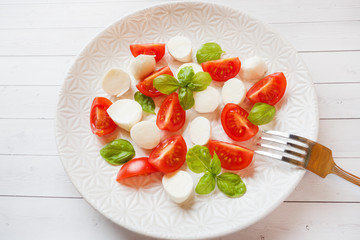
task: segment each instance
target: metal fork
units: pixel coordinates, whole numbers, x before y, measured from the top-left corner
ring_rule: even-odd
[[[268,150],[265,151],[260,149],[254,151],[258,154],[280,160],[306,169],[324,178],[329,174],[332,173],[337,175],[348,181],[360,186],[360,178],[345,171],[335,164],[332,155],[332,151],[328,148],[318,143],[303,137],[287,133],[271,130],[266,130],[264,135],[259,138],[263,140],[257,144],[262,147]],[[262,142],[275,143],[276,145],[267,144]],[[274,150],[274,152],[270,152],[269,149]],[[277,152],[283,152],[280,154]]]

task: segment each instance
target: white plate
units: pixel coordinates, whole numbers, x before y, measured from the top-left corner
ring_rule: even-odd
[[[120,167],[110,165],[99,156],[99,149],[103,146],[91,132],[89,124],[89,110],[94,97],[107,95],[102,91],[100,82],[104,73],[111,67],[118,67],[126,69],[132,57],[128,45],[135,43],[167,42],[171,37],[179,34],[191,38],[195,50],[201,43],[210,42],[218,42],[228,54],[222,57],[238,56],[242,60],[254,55],[264,58],[269,67],[269,73],[283,71],[288,81],[287,92],[278,107],[277,117],[272,126],[268,127],[301,135],[315,140],[318,132],[318,109],[315,91],[307,69],[294,48],[275,33],[265,24],[241,12],[227,7],[204,3],[172,3],[149,8],[127,16],[107,28],[88,44],[78,57],[69,71],[62,88],[59,99],[56,121],[56,136],[59,153],[65,169],[77,189],[92,206],[108,218],[120,225],[136,232],[155,237],[189,239],[212,237],[219,236],[242,229],[259,220],[280,204],[293,190],[304,174],[303,170],[292,168],[287,165],[269,159],[257,158],[249,168],[239,172],[247,186],[247,192],[243,197],[234,199],[227,197],[217,190],[208,196],[195,196],[184,205],[180,206],[171,201],[162,188],[160,172],[149,176],[132,178],[122,184],[116,183],[115,178]],[[206,115],[212,120],[214,139],[229,141],[216,118],[221,110],[220,106],[216,113]],[[159,65],[169,64],[174,71],[179,64],[166,55]],[[136,148],[137,157],[146,156],[150,153]],[[135,88],[135,80],[131,90],[125,97],[131,98]],[[121,131],[119,137],[128,138],[128,133]],[[192,118],[194,114],[189,110],[188,119]],[[195,181],[201,175],[193,174]],[[145,119],[152,119],[155,117],[147,115]],[[183,136],[187,136],[187,124]],[[251,146],[251,141],[244,145]],[[192,144],[187,141],[188,147]]]

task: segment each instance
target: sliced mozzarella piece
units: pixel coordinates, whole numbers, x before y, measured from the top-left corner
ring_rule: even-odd
[[[119,97],[120,96],[126,92],[130,87],[131,83],[131,79],[129,75],[124,71],[122,69],[114,68],[108,71],[105,75],[102,81],[102,87],[104,91],[110,95],[115,95]]]
[[[159,144],[161,132],[160,131],[156,125],[155,122],[146,121],[142,121],[137,123],[132,127],[130,131],[130,135],[132,139],[136,144],[145,149],[151,149],[155,147]]]
[[[244,100],[245,96],[247,91],[245,86],[242,81],[236,78],[232,78],[225,82],[222,89],[222,97],[224,104],[230,103],[239,104]]]
[[[129,69],[130,73],[134,76],[135,79],[141,80],[143,79],[155,70],[156,63],[155,58],[155,56],[149,55],[139,55],[135,58],[134,58],[130,64]]]
[[[267,66],[264,61],[264,60],[256,56],[254,57],[249,58],[242,62],[240,73],[240,77],[245,80],[256,81],[254,80],[259,80],[264,77],[266,73],[268,70]]]
[[[126,130],[126,131],[130,131],[131,127],[140,121],[142,116],[142,109],[141,105],[137,102],[133,100],[127,99],[122,99],[113,103],[107,110],[108,113],[111,119],[120,127]]]
[[[195,74],[199,72],[203,72],[203,70],[201,66],[202,65],[200,65],[196,63],[185,63],[181,65],[178,69],[175,76],[177,76],[180,70],[185,67],[189,66],[193,67],[194,72]]]
[[[188,62],[192,61],[192,47],[190,39],[186,37],[180,36],[175,36],[169,40],[167,45],[168,51],[172,57],[179,61],[184,62]]]
[[[187,200],[190,196],[193,191],[194,184],[193,181],[192,177],[187,172],[180,170],[178,170],[178,171],[170,173],[165,174],[162,179],[162,183],[164,187],[165,190],[173,201],[177,203],[181,203]]]
[[[192,120],[189,127],[190,139],[195,145],[203,145],[207,144],[210,138],[211,134],[211,126],[210,122],[207,118],[199,116]]]
[[[195,102],[194,107],[196,111],[200,113],[204,113],[213,112],[218,106],[220,97],[218,91],[214,88],[210,86],[208,86],[206,90],[198,92],[194,92],[194,98]]]

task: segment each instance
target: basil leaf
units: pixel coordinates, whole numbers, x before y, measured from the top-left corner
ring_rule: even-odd
[[[165,94],[170,94],[178,89],[180,85],[177,79],[167,74],[164,74],[157,77],[153,80],[153,86],[162,93]]]
[[[177,75],[179,81],[181,86],[184,87],[185,87],[190,83],[192,79],[195,74],[193,68],[194,67],[188,66],[181,68]]]
[[[263,103],[257,102],[259,103],[255,103],[250,112],[248,116],[248,120],[255,125],[263,125],[268,123],[271,122],[275,115],[276,111],[275,107],[265,103]]]
[[[186,156],[186,162],[190,170],[196,173],[201,173],[210,170],[210,164],[211,156],[208,148],[203,146],[197,145],[188,150]]]
[[[221,170],[221,163],[216,153],[214,153],[213,157],[210,163],[210,171],[213,175],[218,176],[216,175],[220,174]]]
[[[210,42],[211,43],[206,43],[200,46],[200,47],[197,51],[196,56],[198,63],[200,63],[208,61],[220,59],[220,58],[223,52],[224,53],[220,46],[216,43]]]
[[[129,141],[122,139],[116,139],[104,146],[100,151],[100,155],[109,163],[113,165],[119,165],[124,163],[132,159],[135,155],[135,151],[132,145]]]
[[[193,77],[191,81],[188,85],[188,89],[189,88],[194,91],[202,91],[206,89],[210,84],[212,80],[212,79],[209,73],[207,72],[197,72]]]
[[[207,194],[211,193],[214,189],[216,185],[216,180],[212,173],[208,172],[206,172],[200,179],[195,189],[195,192],[199,194]]]
[[[143,111],[148,112],[154,114],[155,114],[155,104],[152,98],[145,95],[138,91],[134,95],[134,100],[138,102],[141,106],[143,110]]]
[[[241,179],[239,175],[233,173],[228,172],[224,173],[223,173],[218,176],[217,177],[217,183],[219,190],[223,192],[225,194],[231,197],[239,197],[243,195],[246,191],[246,187],[244,183]]]
[[[179,90],[178,96],[180,104],[185,111],[189,109],[194,105],[195,101],[193,95],[193,93],[189,88],[185,87],[181,87]]]

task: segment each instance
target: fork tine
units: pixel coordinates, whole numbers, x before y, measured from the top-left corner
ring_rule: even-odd
[[[292,155],[298,157],[303,160],[306,156],[306,154],[299,153],[288,149],[282,148],[275,146],[267,144],[260,143],[256,144],[262,147],[278,151]]]
[[[282,140],[274,138],[265,137],[261,136],[260,139],[267,141],[278,143],[284,145],[291,146],[291,147],[305,151],[307,150],[307,147],[302,146],[297,144]]]
[[[291,164],[304,168],[305,167],[304,162],[299,161],[291,158],[289,157],[284,156],[277,154],[272,153],[270,152],[258,150],[255,150],[255,153],[268,157],[269,157],[283,161],[284,161]]]
[[[265,130],[264,133],[272,135],[281,136],[279,137],[289,138],[295,140],[299,142],[304,143],[310,146],[311,145],[315,144],[316,143],[306,138],[292,134],[282,132],[273,130]]]

